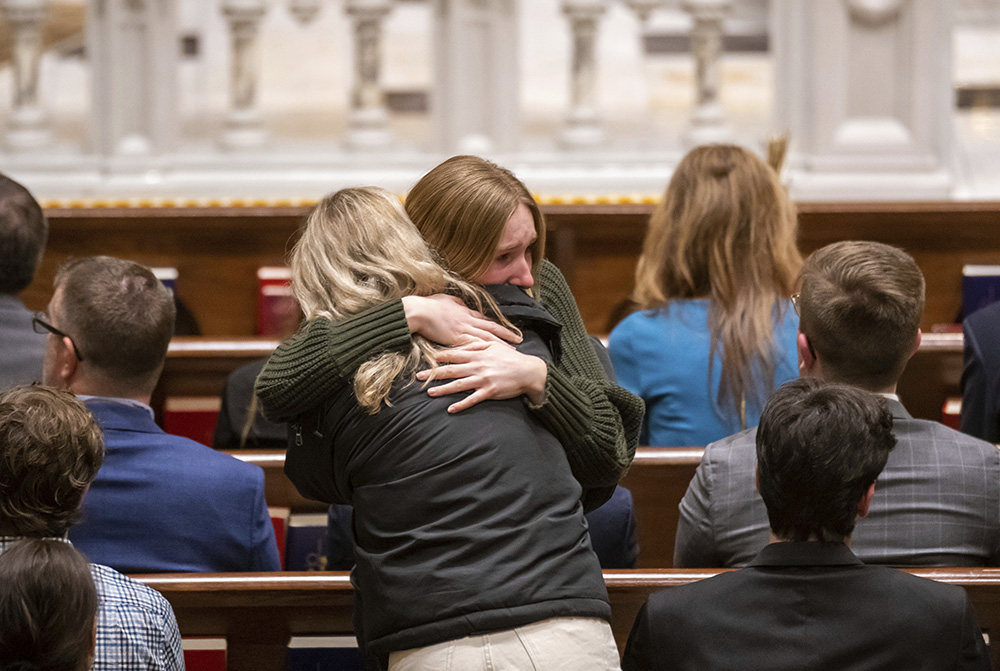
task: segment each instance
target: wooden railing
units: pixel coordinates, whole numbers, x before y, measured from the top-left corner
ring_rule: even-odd
[[[152,266],[174,266],[180,271],[176,290],[208,336],[248,336],[254,333],[257,295],[256,269],[263,265],[281,265],[308,208],[299,207],[69,208],[47,210],[51,231],[42,267],[24,298],[32,309],[42,309],[49,299],[55,267],[70,256],[105,254],[130,258]],[[900,246],[913,255],[927,279],[927,305],[923,322],[925,332],[934,324],[954,321],[960,308],[961,266],[971,263],[1000,264],[1000,202],[941,202],[859,203],[799,203],[799,247],[805,255],[830,242],[849,239],[870,239]],[[635,268],[652,205],[610,205],[543,205],[549,229],[548,255],[567,275],[589,332],[607,333],[609,316],[631,293]]]
[[[161,592],[172,603],[182,635],[226,637],[228,645],[228,671],[277,671],[284,668],[285,647],[291,635],[339,635],[352,633],[353,594],[347,573],[322,573],[230,574],[172,574],[137,576],[142,581]],[[612,628],[621,651],[639,609],[652,592],[714,576],[718,570],[664,570],[604,571],[612,610]],[[923,569],[908,571],[920,576],[965,587],[982,628],[988,635],[1000,636],[1000,569]],[[991,649],[994,667],[999,668],[998,646]]]

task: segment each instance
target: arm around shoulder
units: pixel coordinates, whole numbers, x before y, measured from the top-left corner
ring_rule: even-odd
[[[255,392],[260,399],[265,417],[274,422],[285,422],[306,411],[313,409],[332,394],[339,382],[353,373],[361,363],[382,352],[407,349],[412,342],[402,302],[395,300],[373,307],[346,320],[337,323],[321,318],[309,322],[298,333],[281,343],[272,355],[256,381]]]

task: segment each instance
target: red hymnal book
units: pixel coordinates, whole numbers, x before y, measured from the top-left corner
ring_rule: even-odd
[[[275,537],[278,548],[282,571],[285,567],[285,557],[288,519],[290,515],[290,508],[286,507],[274,507],[268,506],[268,512],[274,529]]]
[[[942,409],[942,423],[958,431],[960,424],[961,406],[962,400],[960,397],[948,397],[945,402]]]
[[[221,402],[219,397],[166,397],[163,416],[163,429],[167,433],[186,437],[208,446],[212,445]]]
[[[258,271],[258,308],[257,335],[283,338],[293,333],[299,320],[299,308],[291,292],[290,277],[290,269],[285,267],[260,267]]]
[[[181,640],[185,666],[188,671],[226,671],[227,653],[226,640],[222,638],[192,637],[186,637]]]

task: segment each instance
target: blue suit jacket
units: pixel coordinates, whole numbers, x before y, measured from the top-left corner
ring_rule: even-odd
[[[81,522],[70,529],[70,539],[92,562],[107,565],[125,573],[269,571],[280,570],[278,551],[264,496],[263,470],[183,437],[168,435],[157,426],[147,409],[104,399],[89,399],[85,401],[104,433],[107,453],[102,467],[84,500]]]

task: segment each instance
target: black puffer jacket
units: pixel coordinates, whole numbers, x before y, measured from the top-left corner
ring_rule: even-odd
[[[381,657],[391,651],[426,646],[480,632],[503,630],[553,617],[595,617],[610,620],[610,609],[599,563],[591,548],[580,498],[582,486],[574,479],[561,443],[538,422],[520,399],[487,401],[452,416],[445,411],[456,397],[431,398],[419,383],[392,390],[390,406],[371,416],[359,407],[346,384],[318,413],[301,417],[292,434],[285,470],[304,496],[353,505],[356,559],[352,580],[363,604],[358,630],[369,651]],[[516,287],[490,288],[505,314],[524,331],[523,352],[550,358],[548,343],[558,342],[558,323]]]

